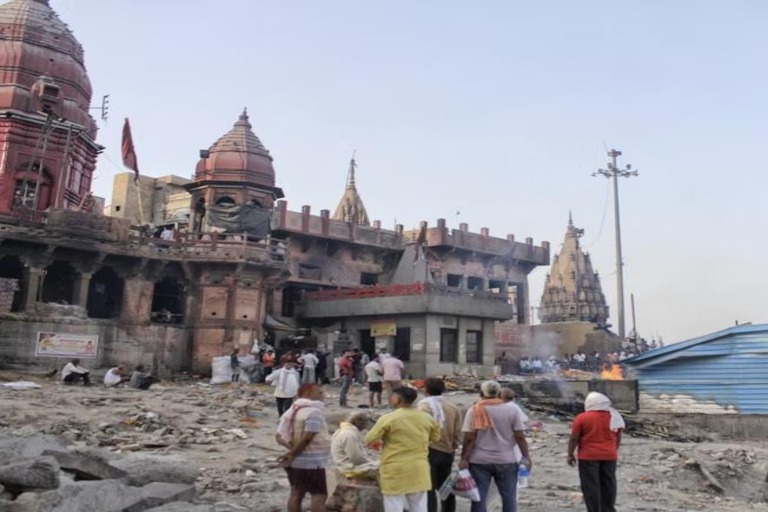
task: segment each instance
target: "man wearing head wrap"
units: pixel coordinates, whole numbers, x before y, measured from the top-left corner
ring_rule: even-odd
[[[612,406],[610,399],[601,393],[590,392],[585,401],[585,412],[577,415],[573,423],[569,444],[567,460],[568,464],[576,466],[577,455],[582,492],[588,512],[616,512],[615,504],[617,491],[616,478],[616,467],[622,431],[625,427],[624,419]]]

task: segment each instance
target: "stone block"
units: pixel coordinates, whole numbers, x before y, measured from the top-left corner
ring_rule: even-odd
[[[111,465],[127,473],[125,480],[128,484],[140,486],[155,482],[193,484],[199,476],[199,471],[183,459],[166,456],[158,456],[139,454],[132,454],[124,458],[112,461]]]
[[[56,459],[61,469],[74,474],[78,479],[83,480],[118,479],[123,478],[127,476],[127,472],[112,466],[103,460],[89,455],[77,453],[48,450],[43,451],[43,456],[50,456]]]
[[[16,436],[4,436],[0,437],[0,461],[4,462],[26,458],[32,458],[40,456],[44,450],[66,451],[66,446],[53,436],[47,435],[35,435],[30,437]]]
[[[195,505],[185,502],[176,502],[168,504],[162,506],[149,509],[144,512],[219,512],[213,506],[201,504],[199,505]]]
[[[23,493],[14,503],[9,512],[142,512],[181,500],[194,499],[195,491],[193,486],[181,484],[152,484],[142,487],[129,486],[117,480],[100,480],[98,481],[82,481],[53,490],[40,493]],[[194,510],[189,503],[185,503],[186,508],[180,509],[187,511]]]
[[[55,459],[51,457],[40,457],[36,458],[22,460],[8,465],[0,466],[0,484],[10,488],[23,489],[56,489],[59,485],[59,466]]]
[[[326,502],[326,507],[328,511],[340,512],[384,512],[383,498],[376,481],[347,479],[335,472],[336,485],[331,495]]]
[[[196,491],[194,485],[153,482],[141,488],[144,498],[142,503],[144,507],[140,509],[133,509],[125,512],[139,512],[147,509],[161,506],[172,502],[181,501],[188,501],[194,499]]]
[[[17,497],[11,512],[81,512],[88,511],[111,512],[122,512],[139,504],[144,500],[144,496],[140,488],[130,487],[116,480],[104,480],[100,481],[85,481],[63,486],[57,489],[40,493],[25,493]]]

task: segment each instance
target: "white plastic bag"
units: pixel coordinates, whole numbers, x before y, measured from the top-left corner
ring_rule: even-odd
[[[211,363],[212,375],[210,382],[211,385],[230,383],[232,379],[231,356],[222,356],[213,358]]]
[[[441,502],[446,500],[451,493],[453,489],[455,483],[458,478],[459,470],[454,470],[446,479],[442,484],[438,491],[438,497]]]
[[[480,502],[480,497],[479,490],[476,483],[468,470],[459,470],[458,477],[453,486],[453,491],[454,495],[468,499],[475,502]]]

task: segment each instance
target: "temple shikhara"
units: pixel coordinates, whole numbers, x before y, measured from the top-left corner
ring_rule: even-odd
[[[607,322],[609,311],[602,290],[598,273],[593,268],[590,255],[582,250],[579,241],[584,231],[575,227],[570,216],[561,252],[554,257],[550,272],[547,276],[539,313],[541,323],[567,322],[572,321],[591,322],[602,326]]]
[[[0,357],[15,364],[51,366],[70,356],[90,357],[92,366],[151,364],[161,375],[181,371],[209,372],[211,359],[237,347],[248,353],[256,339],[277,347],[316,346],[334,352],[356,346],[369,353],[384,347],[401,357],[413,377],[468,371],[486,375],[493,366],[500,334],[532,322],[527,275],[538,266],[549,265],[549,244],[512,236],[494,237],[485,227],[474,233],[466,223],[452,229],[444,219],[421,223],[417,230],[385,229],[365,207],[358,189],[358,163],[351,159],[345,188],[335,211],[305,205],[292,209],[279,185],[279,155],[272,155],[256,132],[248,111],[233,112],[234,126],[202,152],[192,179],[128,172],[116,176],[109,208],[102,210],[90,191],[99,147],[95,120],[90,115],[91,89],[79,43],[45,0],[16,0],[0,5],[0,307]],[[606,319],[608,311],[588,257],[579,251],[576,229],[569,225],[566,246],[553,267],[545,297],[546,318]]]

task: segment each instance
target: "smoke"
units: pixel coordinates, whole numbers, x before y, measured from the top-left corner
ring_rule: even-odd
[[[532,334],[528,349],[530,358],[538,357],[545,361],[550,355],[554,355],[556,359],[561,359],[563,355],[561,348],[565,340],[561,334],[556,332],[546,331],[539,327],[532,328]]]

